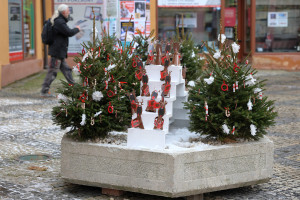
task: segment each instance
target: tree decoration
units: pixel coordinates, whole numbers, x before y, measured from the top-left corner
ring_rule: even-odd
[[[111,131],[125,131],[130,126],[131,120],[131,105],[129,100],[126,96],[126,91],[130,91],[139,86],[135,77],[135,70],[132,66],[132,56],[136,56],[129,53],[132,49],[134,42],[130,45],[125,47],[115,36],[111,36],[102,30],[100,39],[97,35],[99,34],[93,33],[93,38],[91,42],[82,43],[83,48],[79,56],[74,59],[76,65],[73,71],[78,71],[79,80],[72,86],[64,81],[57,92],[67,97],[68,101],[59,100],[59,105],[54,107],[52,111],[53,121],[63,129],[70,127],[68,130],[67,135],[78,140],[92,140],[104,137]],[[61,114],[62,110],[67,113],[67,117]],[[133,50],[132,54],[136,54]]]
[[[206,58],[206,68],[201,76],[196,79],[194,86],[190,86],[188,100],[185,104],[185,108],[189,109],[190,119],[190,130],[206,136],[209,138],[221,141],[229,141],[241,139],[250,140],[257,140],[265,135],[268,127],[274,124],[274,120],[277,114],[274,110],[274,101],[270,101],[263,93],[264,81],[254,77],[257,71],[249,65],[246,58],[239,62],[237,56],[240,47],[237,43],[237,39],[233,44],[226,40],[223,43],[221,34],[219,41],[219,46],[211,48],[205,43],[208,53],[204,54]],[[209,82],[212,76],[212,71],[214,80]],[[243,87],[238,86],[243,82]]]
[[[92,97],[94,101],[100,101],[103,97],[103,96],[102,92],[98,91],[94,91],[96,92],[93,92]]]

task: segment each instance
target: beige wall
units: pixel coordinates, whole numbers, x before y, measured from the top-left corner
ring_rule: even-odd
[[[8,1],[3,1],[1,2],[0,11],[0,25],[1,29],[0,34],[0,57],[0,90],[2,86],[1,82],[2,73],[2,65],[10,64],[9,63],[9,36],[8,15]]]

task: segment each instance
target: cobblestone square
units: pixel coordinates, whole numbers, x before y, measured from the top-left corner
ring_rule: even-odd
[[[14,86],[9,86],[0,90],[0,199],[6,200],[17,199],[88,199],[143,200],[165,200],[171,198],[166,198],[135,193],[128,192],[120,197],[112,197],[101,194],[101,188],[83,186],[66,183],[60,178],[60,142],[64,132],[58,126],[54,125],[51,119],[51,113],[52,107],[58,103],[58,99],[44,99],[39,97],[39,90],[35,90],[23,92],[15,92],[9,88]],[[274,159],[274,174],[272,179],[267,183],[246,187],[215,192],[204,194],[204,199],[210,200],[231,199],[300,199],[300,72],[293,72],[261,70],[257,75],[262,79],[267,79],[265,94],[271,99],[276,100],[275,105],[279,115],[276,119],[276,125],[268,129],[268,137],[273,141],[275,146]],[[51,156],[48,160],[32,162],[18,160],[18,157],[26,154],[45,154]],[[30,81],[32,77],[21,81],[23,82]]]

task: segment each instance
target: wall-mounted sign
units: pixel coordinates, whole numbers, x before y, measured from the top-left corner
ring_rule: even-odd
[[[234,27],[236,24],[236,8],[225,8],[225,14],[224,12],[225,17],[224,15],[225,19],[225,27]]]
[[[220,7],[221,5],[221,0],[158,0],[158,7]]]

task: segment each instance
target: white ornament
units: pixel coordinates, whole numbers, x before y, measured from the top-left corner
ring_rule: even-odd
[[[57,97],[58,99],[64,101],[64,102],[68,101],[68,98],[64,95],[60,93],[59,93]]]
[[[82,114],[82,121],[80,123],[81,126],[84,126],[86,123],[86,114]]]
[[[238,81],[236,81],[235,85],[235,89],[238,90]]]
[[[255,136],[257,131],[257,127],[255,125],[251,124],[250,127],[252,137],[253,136]]]
[[[218,41],[219,41],[223,44],[225,42],[226,38],[227,37],[223,34],[219,34],[218,37]]]
[[[114,68],[117,66],[115,64],[111,65],[111,63],[106,70],[109,71]]]
[[[193,57],[194,59],[195,55],[194,51],[193,50],[192,53],[191,57]]]
[[[205,102],[205,106],[204,107],[206,111],[206,115],[208,115],[208,106],[206,100]]]
[[[259,96],[258,99],[262,100],[262,92],[259,92]]]
[[[247,104],[248,108],[248,110],[252,110],[253,105],[250,99],[249,100]]]
[[[73,71],[75,75],[80,75],[79,69],[78,69],[77,64],[75,67],[74,65],[72,71]]]
[[[101,100],[103,96],[102,92],[96,91],[94,93],[93,91],[92,97],[94,101],[100,101]]]
[[[238,53],[240,48],[240,45],[239,45],[234,42],[232,45],[232,49],[234,53]]]
[[[206,59],[203,57],[198,58],[201,60],[202,60]]]
[[[99,116],[102,112],[103,111],[101,111],[97,112],[94,116],[95,117]]]
[[[195,87],[195,82],[193,81],[189,81],[188,84],[189,86],[194,87]]]
[[[255,84],[256,80],[256,79],[253,78],[252,74],[248,74],[250,75],[246,76],[246,80],[245,84],[251,86]]]
[[[213,76],[210,76],[210,78],[206,79],[203,80],[209,85],[214,82],[214,77]]]
[[[214,54],[213,56],[215,59],[219,59],[221,57],[221,53],[218,49]]]
[[[255,88],[254,91],[254,93],[258,93],[262,91],[263,90],[259,88]]]
[[[227,125],[225,124],[222,125],[223,131],[224,133],[229,134],[230,131]]]

